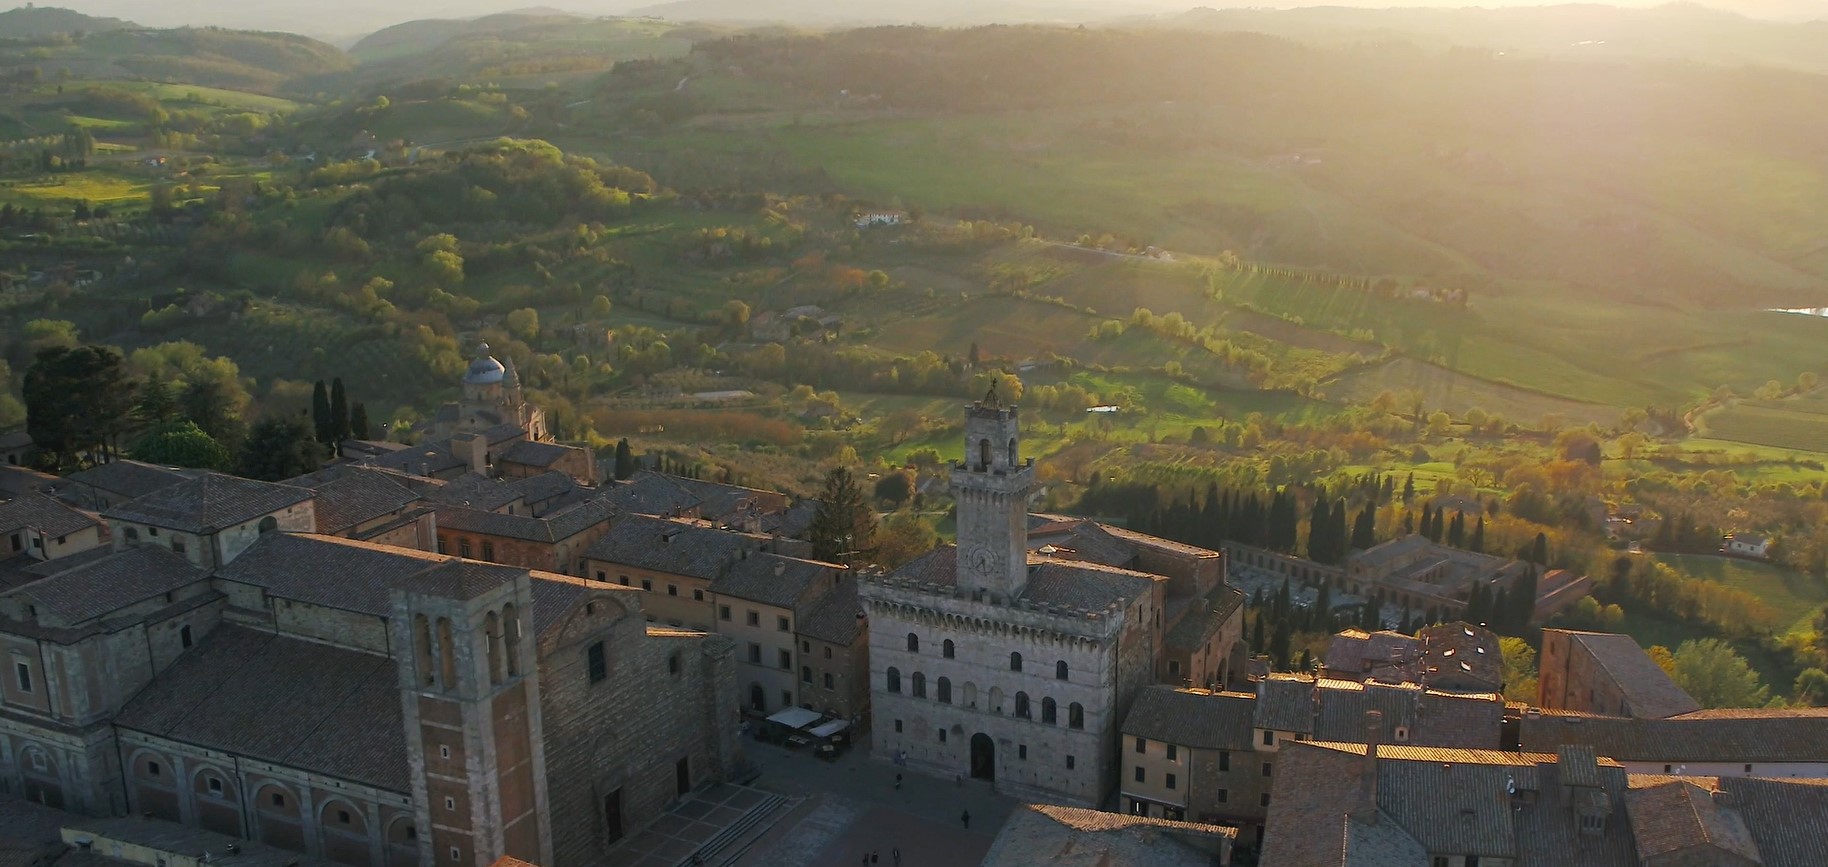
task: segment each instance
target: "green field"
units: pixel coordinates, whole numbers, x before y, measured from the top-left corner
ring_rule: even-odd
[[[86,201],[96,204],[116,204],[144,200],[151,185],[147,181],[103,170],[92,169],[73,173],[46,175],[31,179],[0,181],[0,201],[10,201],[19,205],[40,207],[74,201]]]
[[[1705,434],[1714,438],[1814,452],[1828,452],[1828,415],[1794,409],[1783,403],[1756,403],[1747,401],[1705,414],[1699,425]]]
[[[1772,609],[1773,615],[1769,621],[1753,625],[1782,635],[1799,628],[1808,629],[1814,616],[1828,600],[1828,586],[1810,577],[1767,563],[1718,556],[1661,554],[1657,557],[1683,574],[1719,583],[1742,590],[1761,599]]]

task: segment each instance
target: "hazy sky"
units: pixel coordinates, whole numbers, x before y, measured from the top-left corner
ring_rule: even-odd
[[[63,6],[91,15],[122,18],[153,26],[210,25],[251,29],[285,30],[345,42],[388,25],[423,18],[456,18],[538,7],[592,15],[613,15],[665,5],[669,0],[53,0],[38,5]],[[1087,20],[1138,13],[1176,12],[1203,5],[1218,7],[1283,7],[1317,5],[1386,7],[1391,6],[1430,6],[1434,7],[1548,5],[1569,0],[1502,0],[1471,3],[1461,0],[1203,0],[739,0],[686,0],[725,8],[778,9],[817,13],[819,18],[924,23],[974,23],[984,20],[1039,20],[1051,17],[1067,20]],[[1701,0],[1705,4],[1760,17],[1789,18],[1828,16],[1828,0]],[[1612,6],[1656,6],[1665,0],[1612,0]]]

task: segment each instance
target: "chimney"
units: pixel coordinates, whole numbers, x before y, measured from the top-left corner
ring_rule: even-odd
[[[1378,709],[1365,712],[1365,736],[1366,746],[1361,774],[1359,800],[1354,812],[1355,818],[1367,825],[1376,825],[1378,821],[1378,746],[1381,736],[1383,715]]]

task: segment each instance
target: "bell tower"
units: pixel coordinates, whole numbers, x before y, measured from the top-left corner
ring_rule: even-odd
[[[983,399],[966,408],[964,460],[953,465],[950,485],[957,504],[957,585],[993,599],[1010,599],[1020,594],[1027,582],[1027,502],[1034,483],[1033,460],[1019,457],[1019,427],[1017,407],[1000,402],[993,386]]]
[[[530,576],[527,570],[454,559],[403,579],[393,591],[389,624],[403,705],[421,864],[486,867],[505,855],[537,864],[552,863]]]

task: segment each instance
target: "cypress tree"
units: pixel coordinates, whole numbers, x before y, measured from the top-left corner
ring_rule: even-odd
[[[1331,632],[1331,592],[1330,583],[1323,582],[1319,590],[1314,607],[1314,613],[1319,619],[1317,625]]]
[[[1407,477],[1402,492],[1402,502],[1406,505],[1411,504],[1415,495],[1414,473],[1410,472]]]
[[[1403,514],[1402,530],[1401,535],[1406,536],[1413,534],[1415,532],[1414,513],[1406,511]]]
[[[1489,625],[1495,630],[1509,632],[1511,625],[1510,620],[1512,613],[1507,592],[1504,588],[1498,588],[1490,606]]]
[[[330,422],[332,438],[328,442],[334,444],[348,438],[351,426],[349,408],[342,380],[338,377],[332,380],[330,392]]]
[[[1275,600],[1273,612],[1273,619],[1279,622],[1286,621],[1290,609],[1291,599],[1289,579],[1285,578]]]
[[[350,434],[354,439],[365,440],[369,438],[369,422],[365,406],[362,402],[356,402],[351,409],[349,422]]]
[[[1539,532],[1534,541],[1534,545],[1531,552],[1531,561],[1539,566],[1547,566],[1548,548],[1546,534]]]
[[[1270,652],[1278,669],[1286,670],[1289,662],[1291,636],[1290,623],[1286,620],[1280,620],[1274,625],[1271,640]]]
[[[617,444],[614,456],[614,479],[619,480],[625,480],[631,477],[637,468],[630,444],[627,438],[621,438]]]
[[[1311,509],[1309,521],[1308,558],[1321,563],[1332,563],[1332,546],[1328,536],[1331,524],[1328,504],[1326,500],[1317,498]]]
[[[1351,536],[1351,547],[1360,550],[1367,550],[1375,545],[1376,541],[1375,532],[1375,504],[1367,503],[1357,517]]]
[[[1330,514],[1331,527],[1330,536],[1333,548],[1333,564],[1337,565],[1343,561],[1350,548],[1350,538],[1348,534],[1348,506],[1342,497],[1336,503]]]
[[[1476,553],[1484,553],[1485,518],[1482,514],[1478,519],[1473,532],[1467,549]]]
[[[1463,548],[1465,541],[1465,531],[1464,512],[1456,511],[1455,517],[1451,520],[1447,535],[1448,544],[1457,548]]]
[[[1534,617],[1534,610],[1539,584],[1537,568],[1533,564],[1517,583],[1512,601],[1513,612],[1511,618],[1514,627],[1520,632],[1528,629]]]
[[[1419,532],[1426,537],[1430,536],[1433,523],[1433,511],[1431,505],[1425,503],[1419,524],[1420,528]]]
[[[311,414],[315,437],[318,442],[330,442],[334,432],[331,426],[331,410],[326,383],[321,379],[316,381],[313,392],[313,400]]]

